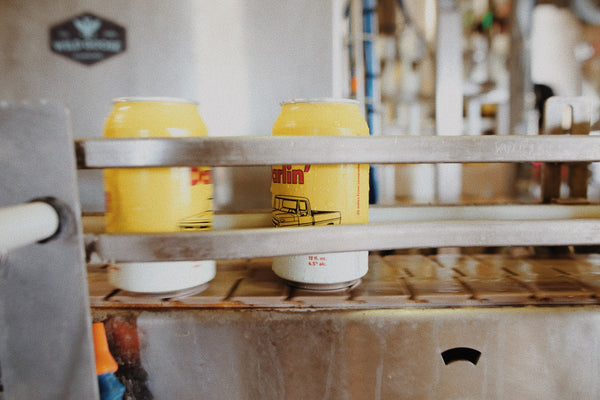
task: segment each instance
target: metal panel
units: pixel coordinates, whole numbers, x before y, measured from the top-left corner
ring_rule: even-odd
[[[104,320],[114,348],[123,349],[122,359],[128,366],[129,374],[122,377],[132,385],[131,392],[145,393],[134,398],[174,399],[307,399],[543,399],[597,399],[600,394],[597,354],[600,344],[600,315],[596,306],[581,307],[524,307],[477,309],[470,308],[426,310],[411,309],[377,310],[341,310],[303,311],[258,310],[246,311],[219,309],[192,310],[183,312],[96,310],[96,315]],[[441,353],[456,348],[465,348],[480,352],[478,362],[459,360],[445,364]]]
[[[0,360],[5,399],[98,399],[98,393],[91,334],[91,325],[80,220],[80,208],[77,194],[75,162],[69,124],[65,109],[55,104],[42,103],[0,107],[0,171],[0,207],[28,202],[36,198],[50,196],[65,204],[70,211],[70,219],[65,222],[62,234],[47,243],[30,245],[0,256]]]
[[[209,138],[147,139],[89,139],[76,141],[78,168],[182,166],[208,165],[213,166],[239,166],[307,163],[316,164],[357,163],[449,163],[514,162],[536,161],[543,162],[600,161],[600,137],[578,136],[449,136],[341,137],[243,137]]]

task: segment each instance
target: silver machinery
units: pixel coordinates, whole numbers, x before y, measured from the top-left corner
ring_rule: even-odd
[[[8,57],[0,60],[5,76],[19,76],[20,68],[8,68],[11,60],[21,58],[48,65],[51,76],[75,76],[80,93],[53,79],[41,84],[45,93],[56,93],[68,100],[66,107],[53,101],[0,102],[0,399],[99,399],[91,330],[92,322],[104,322],[110,350],[120,369],[114,374],[126,389],[123,399],[596,399],[600,397],[600,228],[600,206],[588,198],[587,187],[589,164],[600,162],[600,139],[592,130],[592,107],[583,96],[553,96],[545,104],[544,127],[539,135],[522,134],[529,99],[527,20],[533,1],[514,1],[512,36],[517,54],[511,64],[510,116],[504,102],[499,110],[511,126],[496,135],[462,135],[462,95],[446,109],[461,71],[456,40],[457,1],[436,1],[438,14],[446,17],[438,26],[439,55],[451,53],[437,63],[436,116],[445,123],[436,125],[435,136],[385,135],[366,137],[271,137],[269,131],[256,131],[267,105],[253,102],[250,92],[279,96],[283,86],[266,80],[272,72],[252,56],[283,48],[259,26],[251,26],[253,42],[244,36],[245,28],[231,23],[231,37],[249,46],[242,55],[229,48],[216,51],[194,17],[201,14],[200,22],[219,27],[209,14],[213,4],[189,1],[175,11],[163,4],[137,1],[119,15],[115,3],[102,4],[97,12],[115,23],[127,19],[131,51],[96,70],[37,57],[35,48],[5,46]],[[434,165],[436,182],[427,182],[452,197],[454,188],[445,185],[466,166],[496,164],[508,165],[541,163],[540,197],[528,202],[399,204],[370,205],[368,224],[276,229],[271,226],[271,213],[262,206],[269,190],[259,176],[280,163],[365,163],[381,167]],[[162,94],[195,96],[198,88],[215,84],[194,72],[203,55],[172,39],[192,34],[216,58],[205,64],[213,74],[228,60],[246,61],[256,80],[236,71],[220,103],[209,104],[209,124],[238,91],[248,96],[241,120],[249,130],[201,138],[155,139],[99,139],[100,114],[87,120],[86,113],[122,87],[138,91],[154,74],[151,62],[154,53],[141,45],[143,36],[159,39],[162,31],[170,39],[160,46],[165,55],[156,66],[168,73],[172,60],[186,54],[183,70],[192,80],[157,80],[150,89]],[[237,186],[248,177],[260,182],[234,191],[236,206],[216,210],[213,231],[158,234],[107,234],[97,202],[87,211],[80,193],[82,180],[101,193],[101,171],[106,168],[193,166],[210,166],[221,171],[215,185]],[[131,293],[112,286],[106,276],[110,262],[217,259],[217,276],[198,291],[171,297]],[[369,271],[358,285],[339,290],[317,291],[288,286],[271,271],[272,256],[369,250]],[[252,16],[265,23],[270,13],[232,1],[213,6],[235,19]],[[143,61],[143,74],[124,74],[102,88],[105,72],[121,70],[136,56]],[[291,90],[323,89],[325,96],[340,95],[338,81],[327,88],[323,82],[290,82]],[[38,21],[50,18],[60,26],[64,12],[45,5],[35,15]],[[37,8],[9,1],[0,8],[22,17]],[[12,85],[10,94],[35,96],[35,81]],[[190,24],[167,28],[162,14],[172,12]],[[322,16],[345,2],[310,2]],[[329,27],[313,24],[300,42],[305,45]],[[293,73],[312,68],[309,75],[329,81],[312,61]],[[84,98],[85,81],[98,88],[102,96]],[[283,32],[290,34],[293,19],[272,20]],[[80,0],[72,15],[81,15],[92,2]],[[44,37],[46,27],[30,26],[36,37]],[[328,59],[320,66],[331,73],[337,63]],[[480,108],[481,98],[472,97],[467,108]],[[352,21],[361,21],[354,1]],[[222,130],[240,128],[223,120]],[[138,9],[155,16],[146,20]],[[287,57],[279,67],[288,71]],[[293,3],[303,9],[308,1]],[[562,126],[568,113],[570,126]]]
[[[11,163],[3,166],[3,179],[36,183],[10,197],[3,190],[2,207],[53,195],[71,211],[71,234],[2,254],[3,317],[2,376],[6,398],[93,398],[93,378],[88,329],[91,320],[105,322],[111,347],[130,398],[503,398],[509,397],[594,398],[597,394],[598,303],[600,258],[594,254],[533,256],[517,250],[533,246],[588,246],[600,243],[598,206],[587,204],[371,207],[370,224],[278,230],[268,227],[269,214],[255,213],[217,214],[217,228],[212,232],[132,235],[103,233],[98,217],[84,217],[84,231],[80,228],[76,202],[70,202],[75,164],[66,126],[59,123],[65,112],[51,104],[32,104],[1,109],[2,133],[15,132],[1,147],[7,151],[28,151],[44,135],[61,144],[60,159],[68,160],[49,185],[37,184],[32,177],[39,176],[40,156],[35,168]],[[83,139],[74,142],[78,168],[173,165],[266,165],[283,161],[321,163],[356,162],[396,163],[443,162],[591,162],[600,160],[599,138],[591,136],[544,135],[491,137],[321,138],[209,138],[177,140],[117,140]],[[144,297],[116,290],[106,282],[105,261],[219,259],[217,277],[201,293],[177,298]],[[345,251],[351,249],[372,250],[369,273],[360,286],[330,293],[288,288],[272,274],[269,257],[306,252]],[[465,252],[411,253],[407,249],[464,247]],[[513,252],[490,254],[476,249],[509,245]],[[87,269],[88,288],[85,283],[84,246],[92,260]],[[272,147],[296,149],[277,153],[255,151]],[[332,146],[345,149],[341,153],[318,152]]]

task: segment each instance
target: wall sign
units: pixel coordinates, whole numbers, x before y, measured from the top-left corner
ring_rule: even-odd
[[[113,22],[89,13],[84,13],[68,20],[55,25],[50,28],[50,47],[53,52],[71,59],[86,65],[90,65],[98,62],[125,51],[126,47],[126,33],[124,28]]]

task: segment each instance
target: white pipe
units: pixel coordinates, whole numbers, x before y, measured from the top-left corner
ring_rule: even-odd
[[[0,208],[0,253],[7,252],[48,238],[55,234],[59,226],[59,216],[56,210],[50,205],[44,202],[33,202],[9,207]]]

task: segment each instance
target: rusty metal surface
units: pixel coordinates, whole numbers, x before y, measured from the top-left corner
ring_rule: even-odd
[[[140,337],[139,370],[146,372],[144,387],[157,399],[234,399],[505,399],[509,398],[596,399],[599,394],[597,353],[600,329],[598,308],[563,309],[495,308],[485,309],[394,310],[291,312],[260,310],[242,312],[231,310],[210,310],[171,313],[168,317],[144,310],[135,320]],[[455,348],[470,349],[481,353],[477,364],[464,360],[444,364],[441,353]]]
[[[270,270],[270,258],[219,262],[217,276],[203,292],[178,298],[145,297],[116,290],[107,283],[103,265],[90,266],[89,271],[93,318],[105,323],[112,353],[119,364],[118,377],[127,387],[126,399],[353,399],[566,399],[596,399],[600,395],[598,353],[600,346],[600,255],[594,254],[547,258],[481,254],[467,255],[441,254],[433,256],[411,255],[370,256],[370,271],[359,287],[335,292],[314,292],[286,287]]]
[[[164,309],[217,308],[244,308],[319,309],[428,308],[542,305],[589,305],[600,304],[600,255],[583,255],[555,258],[516,257],[490,254],[462,255],[451,254],[432,256],[398,254],[385,256],[371,255],[369,272],[358,286],[344,290],[319,292],[289,287],[271,271],[271,258],[225,261],[218,262],[216,278],[197,293],[179,297],[165,298],[129,293],[115,288],[107,282],[105,265],[90,266],[88,273],[90,285],[90,301],[93,308],[143,308],[148,307]]]
[[[600,255],[581,255],[558,258],[536,258],[483,254],[467,255],[441,254],[433,256],[409,255],[370,256],[370,272],[359,287],[336,292],[314,292],[285,287],[270,271],[270,259],[240,260],[219,263],[217,277],[204,292],[179,298],[147,298],[113,290],[102,277],[105,273],[101,265],[90,268],[92,310],[95,321],[105,321],[112,353],[119,364],[118,378],[127,385],[127,399],[226,399],[305,399],[504,399],[508,398],[597,399],[600,393],[597,377],[600,370],[596,355],[600,345]]]

